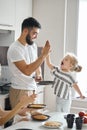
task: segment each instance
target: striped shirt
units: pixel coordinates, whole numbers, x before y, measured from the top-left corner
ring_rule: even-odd
[[[54,67],[53,71],[52,69],[52,72],[54,76],[54,82],[52,87],[54,88],[54,94],[56,94],[59,98],[68,99],[69,99],[71,91],[71,88],[74,83],[76,83],[75,78],[74,80],[73,73],[71,72],[64,72],[57,67]]]

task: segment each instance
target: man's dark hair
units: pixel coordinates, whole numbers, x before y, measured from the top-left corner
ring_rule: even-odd
[[[22,23],[22,32],[24,28],[31,28],[29,27],[33,28],[31,27],[36,27],[41,29],[41,25],[35,18],[31,17],[24,19],[24,21]]]

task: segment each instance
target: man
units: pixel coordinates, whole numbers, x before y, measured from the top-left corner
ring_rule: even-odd
[[[39,57],[37,59],[37,48],[35,43],[34,42],[35,38],[36,39],[41,28],[41,26],[40,24],[35,18],[32,17],[25,19],[22,24],[21,33],[21,34],[17,41],[16,41],[9,47],[7,55],[9,68],[11,72],[12,76],[11,83],[12,83],[10,91],[10,100],[12,108],[17,104],[21,96],[25,93],[28,95],[31,95],[37,88],[37,86],[35,80],[41,79],[41,73],[40,66],[43,62],[46,57],[50,51],[50,45],[48,41],[46,43],[43,49],[43,51]]]

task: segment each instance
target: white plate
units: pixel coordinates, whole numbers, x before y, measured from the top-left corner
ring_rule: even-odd
[[[42,124],[45,128],[56,129],[62,126],[63,124],[61,122],[55,121],[47,121],[45,122],[42,123]],[[58,126],[54,126],[50,125],[49,126],[45,125],[46,122],[56,122],[60,124]]]

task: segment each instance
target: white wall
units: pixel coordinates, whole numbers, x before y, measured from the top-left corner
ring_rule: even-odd
[[[64,23],[65,15],[64,17],[65,8],[65,4],[64,0],[43,0],[45,1],[39,0],[34,0],[33,3],[33,16],[39,20],[42,26],[42,28],[38,37],[38,40],[37,41],[39,46],[44,46],[45,43],[47,39],[50,41],[52,48],[52,60],[55,64],[58,64],[59,61],[63,55],[64,43]],[[44,76],[47,77],[47,74]],[[56,56],[56,60],[54,60],[53,59],[55,59]]]
[[[79,4],[79,0],[67,0],[67,4],[66,15],[66,25],[65,40],[65,44],[66,42],[65,48],[65,52],[70,52],[70,51],[75,53],[76,55],[77,51],[77,38],[78,24],[78,18]]]
[[[28,17],[31,17],[32,15],[32,0],[16,0],[16,4],[15,7],[16,5],[15,19],[15,40],[20,36],[21,30],[21,24],[23,20],[24,19]]]
[[[38,41],[37,41],[39,46],[43,46],[48,38],[49,42],[50,41],[52,48],[52,53],[51,58],[52,56],[52,62],[57,65],[58,65],[58,64],[64,53],[64,32],[65,16],[65,1],[63,0],[43,0],[45,1],[39,0],[34,0],[33,3],[33,16],[39,20],[42,26],[41,32],[40,33],[38,37]],[[45,92],[45,96],[46,98],[45,102],[47,105],[49,109],[55,109],[55,97],[53,93],[53,90],[50,85],[48,86],[46,86]],[[45,64],[45,80],[51,80],[52,78],[48,69]],[[52,98],[52,102],[48,102],[51,101],[51,97]]]
[[[52,48],[51,58],[53,63],[57,65],[58,65],[65,52],[69,51],[76,52],[76,41],[77,43],[76,24],[77,22],[78,0],[43,0],[33,0],[33,16],[38,19],[42,26],[42,28],[37,41],[39,46],[43,46],[44,44],[47,39],[50,41]],[[55,110],[55,97],[52,90],[51,86],[46,86],[45,93],[46,98],[45,102],[50,110]],[[48,69],[46,65],[45,66],[45,80],[51,80],[52,78]]]

